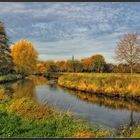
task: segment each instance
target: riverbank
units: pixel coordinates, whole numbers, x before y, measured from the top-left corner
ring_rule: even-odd
[[[92,129],[91,128],[89,124],[87,123],[82,119],[78,118],[74,118],[72,114],[69,112],[62,113],[58,110],[50,105],[46,105],[44,106],[31,99],[30,97],[19,97],[21,98],[12,97],[6,94],[5,89],[0,88],[0,121],[3,122],[0,126],[1,131],[0,133],[0,137],[40,137],[42,138],[49,137],[53,138],[54,137],[58,138],[69,137],[111,137],[113,133],[111,131],[103,129],[98,130]]]
[[[125,104],[126,101],[132,101],[132,99],[139,102],[134,102],[136,103],[134,104],[139,104],[140,100],[140,76],[139,74],[135,74],[134,73],[132,81],[129,74],[96,74],[78,73],[73,73],[69,74],[63,75],[58,79],[58,84],[63,87],[77,91],[75,94],[77,93],[77,96],[87,101],[98,103],[98,99],[92,96],[96,95],[103,100],[99,100],[99,104],[101,105],[105,101],[105,97],[111,100],[107,101],[105,105],[109,106],[113,104],[113,107],[118,108],[131,108],[131,110],[137,111],[138,107],[137,105],[133,108],[131,106],[132,102]],[[117,136],[118,138],[122,138],[127,137],[136,138],[140,137],[140,125],[138,122],[137,125],[133,126],[129,126],[127,125],[121,126],[119,132]],[[116,104],[114,104],[120,100],[117,99],[124,100],[124,104],[120,103],[119,102],[119,106]],[[87,92],[86,96],[85,92]],[[114,101],[117,100],[116,102]]]
[[[6,75],[0,75],[0,83],[3,83],[15,81],[21,79],[23,79],[23,76],[19,74],[8,74]]]
[[[140,102],[140,75],[138,74],[134,74],[131,82],[131,76],[128,74],[102,74],[80,73],[72,73],[70,74],[66,74],[59,77],[58,82],[59,85],[70,89],[86,92],[98,94],[107,96],[111,97],[115,97],[126,98],[132,99],[137,101]]]

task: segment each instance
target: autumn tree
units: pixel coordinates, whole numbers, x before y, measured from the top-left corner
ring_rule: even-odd
[[[13,61],[15,65],[15,70],[19,73],[23,74],[24,75],[34,74],[36,70],[37,58],[38,54],[36,50],[34,48],[32,43],[28,41],[24,40],[20,40],[20,41],[16,43],[11,46],[11,55],[13,59]]]
[[[135,72],[140,73],[140,63],[139,63],[135,65],[133,69],[134,69]]]
[[[52,60],[47,60],[45,63],[45,65],[47,69],[48,72],[57,72],[57,68],[58,69],[54,61]]]
[[[57,67],[59,72],[63,72],[66,71],[66,66],[65,68],[66,64],[66,61],[57,61],[56,63],[56,67]]]
[[[114,72],[114,68],[117,66],[111,63],[106,63],[104,68],[105,72],[110,73],[110,72]]]
[[[83,63],[82,65],[81,61],[77,60],[76,59],[74,63],[75,65],[75,72],[83,72],[83,67],[84,69]]]
[[[83,70],[87,72],[91,72],[93,69],[92,65],[92,61],[91,58],[84,58],[86,59],[82,59],[81,62],[83,66]]]
[[[8,44],[8,40],[5,30],[4,24],[1,22],[0,23],[0,72],[2,73],[6,73],[10,72],[10,71],[12,68],[13,64],[12,59],[10,55],[10,49]]]
[[[95,72],[103,72],[105,67],[106,62],[105,61],[104,57],[102,55],[98,54],[96,55],[94,55],[91,57],[93,70]]]
[[[128,64],[130,67],[131,72],[131,76],[132,78],[133,70],[134,64],[135,66],[138,62],[139,64],[140,58],[140,45],[138,41],[138,35],[135,33],[130,33],[125,35],[124,35],[122,39],[118,42],[117,47],[115,51],[116,55],[116,59],[120,62],[122,62]]]
[[[65,63],[65,68],[67,72],[74,72],[74,70],[73,63],[74,65],[73,60],[67,60],[66,65]]]
[[[84,68],[84,71],[93,72],[103,72],[103,71],[105,67],[105,63],[106,64],[105,60],[103,56],[99,54],[95,55],[92,56],[81,60],[82,63]]]
[[[37,65],[37,74],[44,74],[48,71],[46,65],[45,67],[45,62],[41,61],[43,62],[39,61],[38,60],[36,67]]]

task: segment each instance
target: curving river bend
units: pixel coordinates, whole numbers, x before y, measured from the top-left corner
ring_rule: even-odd
[[[68,90],[58,86],[54,80],[48,80],[42,77],[33,77],[27,79],[4,85],[7,90],[7,94],[19,98],[24,96],[28,96],[32,97],[32,99],[42,103],[45,104],[50,104],[56,107],[62,111],[68,111],[68,110],[75,113],[75,116],[84,116],[86,120],[90,122],[93,127],[95,123],[103,126],[109,128],[115,128],[117,131],[121,124],[122,125],[127,124],[130,126],[136,125],[140,120],[140,104],[136,103],[136,102],[120,100],[116,99],[111,99],[106,97],[85,93],[78,92],[76,91]],[[12,95],[11,94],[11,90],[13,91]]]

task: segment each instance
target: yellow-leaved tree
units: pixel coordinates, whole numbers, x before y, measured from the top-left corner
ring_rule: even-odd
[[[15,65],[15,70],[19,73],[24,74],[22,75],[27,75],[34,74],[36,71],[36,67],[38,55],[37,51],[35,50],[32,43],[28,41],[24,40],[20,40],[20,41],[16,43],[11,46],[11,55],[13,59],[13,61]]]

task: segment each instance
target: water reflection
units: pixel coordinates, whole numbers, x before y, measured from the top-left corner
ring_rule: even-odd
[[[140,104],[131,100],[126,100],[118,98],[111,98],[99,95],[95,95],[95,94],[88,93],[76,91],[65,89],[64,90],[78,97],[79,99],[87,102],[96,104],[100,106],[103,106],[114,109],[118,109],[122,110],[126,109],[131,110],[136,112],[140,112]]]
[[[96,104],[100,106],[103,106],[114,109],[119,109],[123,111],[125,109],[130,110],[130,115],[129,119],[127,123],[127,129],[131,134],[131,130],[137,126],[140,122],[140,118],[139,116],[137,120],[135,120],[135,118],[134,113],[136,112],[140,112],[140,104],[136,102],[129,100],[120,99],[116,98],[116,99],[103,96],[99,95],[97,95],[89,93],[84,93],[79,91],[75,91],[66,89],[64,90],[67,91],[72,94],[78,97],[79,99],[84,101],[90,103]]]
[[[38,86],[42,85],[46,85],[50,83],[50,81],[43,77],[39,76],[32,76],[26,79],[30,80],[29,79],[34,82],[35,85]]]
[[[25,80],[19,81],[13,84],[12,86],[14,90],[13,97],[13,98],[17,98],[26,97],[34,98],[35,92],[35,84],[33,80],[27,79]]]

